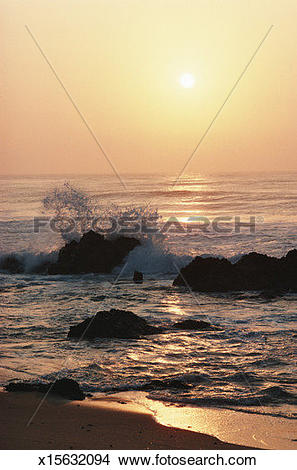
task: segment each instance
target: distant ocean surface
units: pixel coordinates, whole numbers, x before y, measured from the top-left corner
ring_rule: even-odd
[[[147,392],[150,398],[169,403],[225,408],[297,419],[297,376],[296,372],[297,312],[297,293],[266,298],[254,292],[230,294],[199,294],[171,286],[179,268],[183,267],[196,255],[224,256],[236,260],[243,254],[252,251],[280,256],[297,247],[297,173],[263,174],[187,175],[173,187],[174,177],[156,175],[123,177],[128,189],[123,189],[116,178],[111,176],[81,176],[1,177],[0,238],[0,262],[9,253],[17,256],[25,265],[25,273],[12,274],[4,270],[0,271],[1,325],[1,384],[12,378],[45,380],[66,375],[76,380],[89,392],[110,392],[138,390],[153,379],[165,380],[169,386]],[[56,257],[57,251],[64,243],[60,235],[45,227],[38,233],[33,233],[33,218],[45,216],[41,201],[52,188],[62,185],[65,181],[87,192],[99,205],[112,211],[113,204],[136,208],[148,204],[159,212],[164,221],[173,220],[191,224],[192,230],[164,233],[161,239],[150,239],[129,254],[126,267],[115,285],[120,268],[109,275],[88,274],[50,276],[31,273],[41,261]],[[207,320],[222,327],[222,331],[204,332],[178,331],[137,340],[101,340],[76,342],[67,340],[67,334],[70,326],[101,310],[112,308],[131,310],[156,325],[165,325],[189,318]],[[142,285],[132,283],[133,270],[143,271],[145,280]],[[170,387],[170,379],[178,379],[190,387],[183,389]],[[234,217],[245,225],[236,230]],[[199,224],[209,222],[207,231],[202,230]],[[231,230],[227,233],[220,230],[227,227]],[[230,217],[223,220],[217,217]]]

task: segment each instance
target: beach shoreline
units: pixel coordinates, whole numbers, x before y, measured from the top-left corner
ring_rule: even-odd
[[[95,398],[82,401],[70,401],[51,396],[44,401],[28,426],[29,421],[43,397],[40,393],[9,393],[1,391],[0,396],[1,419],[0,434],[0,448],[9,450],[18,449],[96,449],[113,450],[168,449],[243,450],[249,447],[226,443],[210,435],[163,425],[155,420],[152,412],[136,403],[118,398]]]

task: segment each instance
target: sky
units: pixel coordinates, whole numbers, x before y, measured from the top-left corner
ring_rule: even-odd
[[[186,173],[201,173],[249,171],[297,171],[296,144],[297,101],[296,97],[297,67],[296,55],[297,51],[296,30],[297,4],[294,0],[31,0],[0,0],[2,58],[0,67],[1,89],[0,125],[1,129],[0,174],[111,174],[113,170],[82,120],[82,115],[119,174],[144,173],[178,174],[214,118],[270,27],[271,31],[227,101],[186,169]],[[179,78],[187,72],[195,80],[194,87],[183,88]],[[30,35],[28,28],[55,71],[56,77]],[[57,78],[61,81],[80,113],[78,113]]]

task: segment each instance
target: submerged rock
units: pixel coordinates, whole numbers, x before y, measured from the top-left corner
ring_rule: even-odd
[[[82,400],[85,398],[85,394],[81,390],[79,384],[75,381],[71,379],[63,378],[50,383],[26,382],[12,382],[5,386],[5,389],[9,392],[32,392],[49,393],[59,395],[65,398],[72,400]]]
[[[143,275],[142,273],[138,271],[134,271],[133,280],[136,283],[142,283],[143,281]]]
[[[136,339],[143,336],[165,333],[169,333],[175,329],[185,330],[208,331],[215,331],[221,329],[205,321],[187,320],[176,323],[171,326],[164,328],[150,325],[147,321],[130,311],[112,309],[109,311],[100,311],[95,316],[90,317],[78,324],[70,327],[68,338],[90,339],[99,338],[103,338]]]
[[[176,329],[184,330],[209,331],[215,331],[220,329],[216,326],[210,324],[210,323],[200,320],[196,320],[188,319],[190,320],[186,320],[179,322],[175,323],[172,327]]]
[[[176,286],[188,286],[195,291],[208,292],[217,292],[259,290],[272,292],[297,291],[297,250],[290,250],[286,256],[279,258],[269,256],[253,252],[243,256],[234,265],[228,259],[204,258],[198,256],[182,269],[172,284]]]
[[[192,387],[189,385],[178,379],[163,379],[165,380],[158,379],[154,379],[140,387],[140,390],[147,391],[156,390],[177,389],[186,390]]]
[[[148,324],[146,320],[129,311],[112,309],[109,311],[104,311],[98,312],[95,316],[87,318],[87,319],[77,325],[71,327],[67,338],[81,338],[90,339],[98,337],[99,338],[117,338],[121,339],[138,338],[144,335],[150,335],[157,334],[163,331],[162,329]]]
[[[121,264],[130,251],[140,244],[139,240],[122,236],[112,239],[107,239],[102,235],[91,230],[84,234],[78,242],[74,240],[68,243],[60,249],[57,262],[50,265],[48,269],[48,274],[67,274],[90,273],[109,273],[117,266]]]

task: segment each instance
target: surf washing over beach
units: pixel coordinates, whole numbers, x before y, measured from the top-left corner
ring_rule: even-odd
[[[243,255],[253,251],[280,257],[297,246],[296,174],[250,174],[191,175],[184,177],[174,186],[174,178],[162,176],[128,176],[124,178],[128,190],[122,189],[114,176],[47,176],[1,177],[0,246],[1,344],[1,385],[13,379],[45,381],[67,376],[79,382],[85,392],[95,393],[140,392],[137,398],[143,402],[148,398],[162,403],[233,410],[253,414],[277,417],[291,421],[297,419],[296,341],[297,337],[297,293],[269,294],[260,292],[194,293],[185,287],[174,287],[172,283],[179,271],[197,255],[225,257],[234,262]],[[141,206],[162,217],[163,231],[157,235],[140,236],[141,244],[132,250],[122,264],[108,274],[47,275],[39,268],[45,262],[54,261],[65,242],[61,234],[53,231],[46,218],[36,231],[36,218],[49,217],[42,200],[55,188],[62,187],[65,181],[87,194],[96,206],[99,214],[112,215],[115,210],[127,210],[137,215]],[[130,310],[153,325],[166,327],[186,319],[205,320],[221,328],[213,331],[172,331],[138,339],[101,339],[77,341],[67,339],[69,328],[99,311],[113,309]],[[143,284],[132,283],[134,270],[144,273]]]

